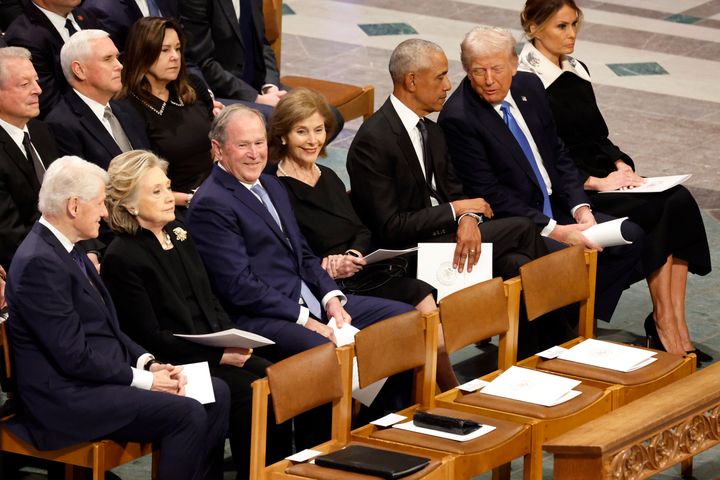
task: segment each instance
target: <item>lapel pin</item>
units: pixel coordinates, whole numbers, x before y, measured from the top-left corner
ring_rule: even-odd
[[[527,97],[525,96],[521,96],[521,100],[524,102],[527,102]]]

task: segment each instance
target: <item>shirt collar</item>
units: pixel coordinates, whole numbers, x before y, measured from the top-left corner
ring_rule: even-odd
[[[72,12],[65,17],[41,7],[37,3],[33,2],[33,5],[39,9],[48,19],[58,32],[64,38],[70,34],[65,27],[66,22],[69,18],[78,31],[80,30],[79,26],[75,20]]]
[[[404,127],[409,134],[416,128],[420,117],[400,100],[392,94],[390,96],[390,100]]]
[[[569,72],[589,82],[591,81],[589,74],[582,64],[573,57],[566,55],[562,57],[562,68],[551,61],[536,48],[532,43],[528,41],[524,45],[519,57],[519,69],[536,74],[542,82],[545,88],[549,87],[556,79],[565,72]]]
[[[251,190],[253,186],[257,184],[261,184],[258,178],[255,182],[251,183],[244,182],[238,179],[233,176],[237,181],[249,190]],[[227,170],[220,162],[216,162],[218,167],[232,176],[233,175],[229,172]]]
[[[105,108],[106,110],[107,104],[103,105],[96,101],[84,95],[77,90],[73,88],[73,90],[78,96],[91,110],[98,118],[102,122],[104,118]]]
[[[42,215],[39,220],[39,223],[43,225],[49,229],[62,245],[69,254],[74,247],[74,244],[61,232],[54,226]]]
[[[519,111],[518,110],[517,104],[512,96],[511,90],[508,90],[508,92],[503,100],[505,102],[509,103],[511,107],[511,110]],[[503,118],[503,114],[501,110],[502,102],[499,103],[493,106],[493,107],[498,114]]]
[[[21,129],[16,126],[9,123],[2,119],[0,119],[0,125],[23,152],[24,150],[22,146],[24,138],[24,134],[28,131],[27,126]]]

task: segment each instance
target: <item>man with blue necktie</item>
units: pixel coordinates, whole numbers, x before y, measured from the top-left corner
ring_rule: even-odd
[[[598,222],[607,221],[613,217],[593,211],[578,171],[557,134],[553,116],[541,82],[534,74],[517,71],[518,61],[515,51],[515,40],[508,31],[494,27],[476,27],[467,34],[461,45],[461,59],[467,76],[446,103],[439,117],[439,123],[446,135],[451,160],[468,196],[483,196],[491,204],[496,217],[524,216],[533,220],[551,252],[570,244],[581,244],[588,248],[599,248],[581,233]],[[599,256],[597,291],[596,318],[609,321],[623,290],[642,277],[640,262],[643,233],[639,226],[627,221],[622,226],[624,236],[632,245],[606,248]]]

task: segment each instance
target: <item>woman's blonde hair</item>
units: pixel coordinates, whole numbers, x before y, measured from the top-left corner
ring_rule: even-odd
[[[135,234],[140,226],[136,217],[129,212],[129,204],[135,203],[137,194],[137,186],[140,180],[150,168],[157,167],[167,174],[168,162],[161,159],[153,153],[145,150],[132,150],[117,156],[110,163],[108,168],[109,180],[106,192],[106,205],[108,212],[107,222],[112,230],[118,233],[124,233]]]

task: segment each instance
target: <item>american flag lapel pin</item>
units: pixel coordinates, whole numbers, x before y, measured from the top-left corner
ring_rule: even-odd
[[[521,96],[521,100],[524,102],[527,102],[527,97],[525,96]]]

